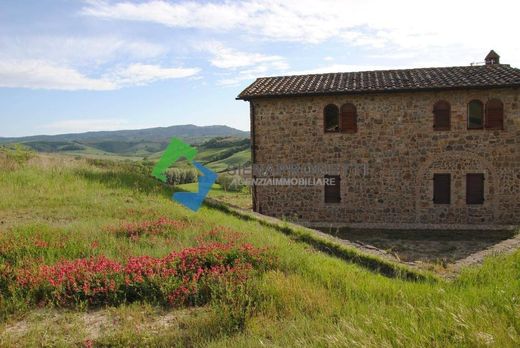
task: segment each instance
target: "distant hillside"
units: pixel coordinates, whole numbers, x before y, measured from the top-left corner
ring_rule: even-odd
[[[195,159],[205,165],[209,168],[217,172],[223,172],[241,167],[242,168],[250,165],[251,163],[250,139],[241,139],[226,137],[217,137],[197,146],[198,153]],[[183,167],[182,162],[177,165]]]
[[[137,130],[103,131],[69,134],[53,135],[42,135],[14,138],[0,138],[0,143],[10,143],[15,142],[19,143],[40,142],[50,142],[57,143],[61,142],[90,143],[113,142],[140,143],[147,142],[156,143],[167,142],[173,137],[177,137],[182,139],[191,144],[196,144],[215,137],[232,137],[249,138],[249,132],[236,129],[222,125],[206,126],[184,125],[179,125],[175,126],[150,128]]]
[[[210,126],[202,127],[191,125],[137,130],[92,132],[76,134],[67,134],[51,136],[34,136],[18,138],[0,138],[0,143],[21,143],[39,152],[52,153],[57,153],[94,158],[102,158],[140,160],[145,159],[155,161],[159,159],[172,137],[180,138],[196,147],[198,151],[196,159],[210,168],[220,172],[241,166],[250,165],[250,145],[249,132],[242,131],[225,126]],[[188,166],[187,162],[181,161],[175,165],[181,167]]]

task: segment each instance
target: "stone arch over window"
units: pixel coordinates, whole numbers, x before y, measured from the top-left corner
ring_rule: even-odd
[[[468,102],[467,123],[467,129],[484,129],[484,112],[483,103],[479,100],[475,99]]]
[[[476,153],[465,151],[448,151],[433,155],[427,158],[418,169],[415,181],[415,206],[417,223],[423,223],[476,224],[491,223],[498,214],[499,201],[496,194],[498,187],[496,183],[497,177],[497,171],[493,164],[485,158]],[[466,175],[472,173],[482,173],[485,177],[485,199],[484,204],[476,206],[468,205],[466,201]],[[433,200],[433,180],[435,174],[446,174],[451,174],[451,192],[453,199],[450,205],[440,206],[435,204]]]
[[[328,104],[324,109],[324,131],[328,133],[333,132],[339,132],[340,130],[339,108],[334,104]]]
[[[503,124],[504,124],[503,120],[504,116],[503,104],[501,100],[495,98],[490,100],[486,103],[485,114],[485,127],[488,129],[503,129]]]
[[[350,103],[344,103],[341,108],[341,114],[340,127],[342,132],[349,133],[357,132],[357,110],[354,104]]]
[[[449,130],[451,126],[451,104],[444,100],[440,100],[435,103],[433,108],[434,120],[434,130],[442,131],[443,130]]]

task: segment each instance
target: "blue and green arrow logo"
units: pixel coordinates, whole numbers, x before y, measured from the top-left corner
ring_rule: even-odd
[[[202,174],[202,176],[198,176],[198,192],[175,192],[172,197],[173,200],[194,211],[197,211],[206,197],[217,178],[217,174],[194,160],[197,153],[197,149],[185,143],[181,140],[173,137],[161,158],[157,163],[153,169],[152,174],[154,177],[164,182],[167,182],[166,172],[169,167],[183,157],[190,161]]]

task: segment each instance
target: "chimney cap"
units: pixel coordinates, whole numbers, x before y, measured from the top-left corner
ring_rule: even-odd
[[[486,65],[493,64],[499,64],[499,62],[500,56],[493,50],[491,50],[487,55],[485,58]]]

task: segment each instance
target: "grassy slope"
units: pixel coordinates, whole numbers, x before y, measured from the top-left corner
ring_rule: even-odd
[[[230,156],[224,159],[214,162],[208,163],[208,167],[217,172],[222,172],[227,171],[231,169],[246,165],[246,163],[251,162],[251,153],[249,149],[237,152]]]
[[[227,313],[217,314],[209,308],[178,310],[155,309],[146,304],[134,304],[86,314],[81,311],[25,308],[21,300],[14,309],[4,301],[0,303],[2,313],[11,313],[0,327],[0,346],[55,345],[75,345],[94,336],[96,343],[111,345],[161,345],[258,346],[265,345],[288,346],[464,346],[483,346],[489,344],[502,347],[518,346],[520,338],[520,254],[489,259],[482,268],[469,270],[453,283],[419,283],[387,278],[317,251],[256,222],[247,222],[206,207],[195,213],[188,211],[170,200],[171,191],[127,168],[97,168],[80,161],[41,157],[25,168],[14,171],[0,171],[0,229],[2,238],[29,239],[35,235],[48,242],[66,241],[67,247],[46,250],[42,253],[29,247],[17,254],[17,261],[22,262],[27,255],[41,257],[41,262],[50,264],[61,258],[85,257],[94,253],[120,258],[130,255],[163,255],[174,249],[193,245],[195,236],[215,226],[224,225],[241,232],[252,244],[269,247],[276,255],[279,270],[269,272],[257,280],[255,288],[258,300],[243,330],[226,329]],[[182,234],[138,241],[121,240],[106,232],[106,226],[129,220],[141,220],[159,216],[166,216],[187,221],[192,225]],[[106,321],[106,325],[94,331],[95,323]],[[97,250],[90,247],[93,241],[100,242]],[[149,328],[155,320],[161,323]],[[13,326],[21,317],[25,320]]]
[[[218,184],[214,184],[208,196],[212,198],[216,199],[222,202],[236,206],[240,208],[247,209],[252,209],[252,198],[250,193],[246,187],[241,192],[226,191]],[[198,188],[198,183],[191,183],[187,184],[178,185],[178,188],[183,191],[196,192]]]

